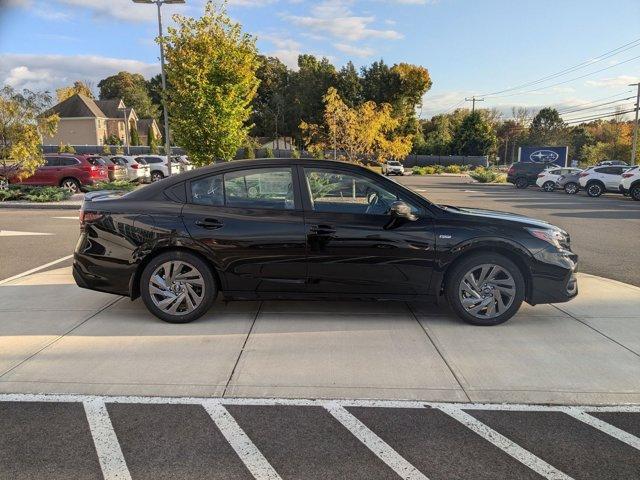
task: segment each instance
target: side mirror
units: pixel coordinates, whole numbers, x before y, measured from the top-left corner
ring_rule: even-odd
[[[402,201],[397,201],[392,203],[389,210],[389,214],[394,218],[403,219],[411,221],[415,221],[418,217],[411,212],[411,207],[406,203]]]

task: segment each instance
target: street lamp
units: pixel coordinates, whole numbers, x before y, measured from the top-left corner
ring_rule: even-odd
[[[147,4],[155,4],[157,7],[158,27],[160,42],[161,77],[163,93],[164,130],[165,134],[165,155],[167,156],[168,164],[168,175],[170,176],[172,172],[171,151],[169,131],[168,112],[166,101],[166,78],[165,71],[164,48],[161,9],[162,4],[184,4],[186,0],[133,0],[134,3]]]
[[[127,149],[127,155],[131,154],[130,153],[130,149],[129,148],[130,142],[128,137],[129,133],[128,126],[128,121],[126,109],[126,105],[122,107],[118,107],[118,110],[122,110],[123,112],[124,121],[125,137],[125,142]]]

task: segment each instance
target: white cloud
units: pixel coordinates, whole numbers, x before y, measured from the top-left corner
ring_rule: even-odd
[[[285,18],[300,27],[309,29],[318,33],[326,34],[343,41],[356,41],[368,38],[375,38],[395,40],[403,37],[401,33],[390,29],[378,29],[369,27],[376,19],[372,16],[355,16],[347,6],[350,2],[343,0],[326,0],[313,6],[308,16],[285,15]]]
[[[586,81],[586,85],[594,87],[614,88],[627,86],[633,83],[636,83],[640,81],[640,77],[625,75],[618,75],[620,76],[598,79],[600,80],[590,80]]]
[[[86,55],[41,55],[19,54],[0,54],[0,77],[5,79],[4,83],[17,89],[46,90],[53,92],[57,88],[68,85],[77,80],[89,81],[95,86],[101,79],[121,71],[127,71],[141,74],[148,78],[159,72],[159,65],[150,64],[135,60]]]
[[[60,4],[67,5],[76,8],[82,8],[90,10],[96,18],[101,18],[108,17],[131,22],[141,22],[152,21],[157,18],[157,11],[155,5],[147,4],[136,4],[131,0],[55,0]],[[163,5],[163,15],[169,18],[171,14],[186,8],[186,5]]]
[[[336,49],[346,54],[358,57],[370,57],[376,52],[372,48],[366,47],[360,47],[348,44],[342,43],[335,43],[334,46]]]

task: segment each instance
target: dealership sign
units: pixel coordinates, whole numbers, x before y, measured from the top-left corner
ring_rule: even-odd
[[[568,159],[568,147],[559,147],[538,146],[534,147],[519,147],[518,161],[532,163],[554,164],[560,166],[566,166]]]

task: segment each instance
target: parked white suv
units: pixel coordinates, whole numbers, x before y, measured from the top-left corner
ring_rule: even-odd
[[[138,161],[136,156],[115,155],[108,158],[118,161],[118,163],[126,165],[128,178],[131,181],[142,183],[148,183],[150,180],[150,169],[148,164],[142,160]]]
[[[382,164],[382,173],[386,175],[404,175],[404,169],[403,165],[399,162],[394,160],[390,160]]]
[[[150,172],[151,182],[155,182],[161,180],[169,175],[168,160],[166,156],[160,155],[143,155],[135,158],[144,160],[150,166]],[[171,174],[177,174],[183,171],[180,163],[172,160],[171,167]]]
[[[635,166],[623,173],[619,187],[620,191],[624,194],[628,194],[633,200],[640,201],[640,166]]]
[[[622,179],[622,174],[631,167],[627,166],[597,166],[588,169],[581,173],[579,177],[580,186],[586,191],[587,195],[594,197],[598,197],[606,192],[620,193],[619,186]]]
[[[545,191],[550,192],[554,191],[557,182],[561,176],[574,174],[583,170],[576,168],[569,167],[567,168],[551,168],[544,171],[537,175],[536,185],[541,188]]]

